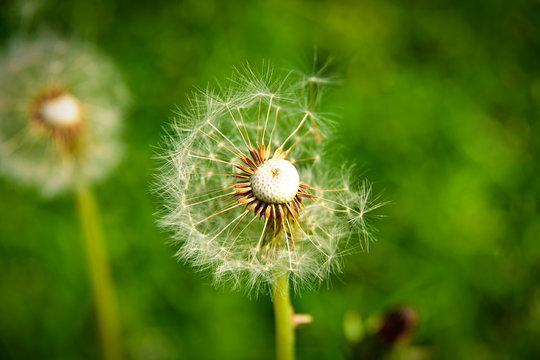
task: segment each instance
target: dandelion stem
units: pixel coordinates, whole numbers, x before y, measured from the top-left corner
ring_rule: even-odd
[[[76,192],[77,203],[80,221],[84,237],[84,244],[86,252],[86,259],[96,310],[97,320],[104,359],[109,360],[118,360],[122,359],[121,353],[120,334],[120,328],[117,319],[117,310],[116,299],[107,258],[106,250],[104,244],[104,238],[100,223],[98,206],[91,190],[84,186],[79,186]]]
[[[273,285],[273,299],[275,323],[276,345],[276,360],[294,360],[295,356],[294,351],[295,336],[293,322],[292,323],[293,311],[290,299],[289,282],[287,274],[277,276]]]

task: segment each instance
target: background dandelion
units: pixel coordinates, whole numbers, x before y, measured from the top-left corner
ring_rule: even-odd
[[[12,41],[4,56],[0,60],[0,171],[18,182],[37,186],[42,193],[49,196],[73,188],[80,182],[90,183],[103,178],[117,164],[121,154],[121,144],[118,138],[118,131],[123,111],[127,104],[127,91],[113,65],[89,45],[62,39],[50,33],[42,34],[35,38],[19,38]]]
[[[99,208],[88,185],[108,173],[121,156],[117,130],[127,99],[127,92],[116,69],[109,61],[94,50],[76,42],[62,39],[51,34],[42,34],[32,38],[14,40],[7,53],[0,61],[0,170],[18,183],[37,185],[44,195],[51,195],[71,189],[76,195],[78,212],[83,232],[89,276],[93,292],[104,359],[117,360],[122,358],[115,291],[113,286],[99,218]]]

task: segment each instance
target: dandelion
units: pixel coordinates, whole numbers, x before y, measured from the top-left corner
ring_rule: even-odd
[[[35,186],[47,197],[75,189],[80,182],[91,183],[104,178],[119,161],[121,153],[121,146],[118,140],[118,132],[122,113],[127,104],[127,91],[116,70],[109,60],[88,45],[62,39],[52,34],[43,34],[33,39],[18,38],[13,41],[0,61],[0,173],[19,183]]]
[[[116,69],[107,58],[88,45],[62,39],[52,34],[42,34],[34,38],[18,38],[13,41],[0,61],[0,172],[18,183],[32,185],[38,188],[43,195],[50,196],[69,191],[75,191],[84,238],[87,260],[105,358],[109,360],[121,358],[119,335],[120,330],[116,320],[116,302],[104,245],[97,204],[88,185],[105,177],[118,162],[122,150],[117,138],[120,119],[127,104],[127,91]]]
[[[292,359],[292,336],[293,320],[301,317],[293,317],[289,299],[289,282],[296,286],[317,284],[339,269],[339,260],[354,244],[353,238],[359,238],[366,247],[372,237],[365,215],[379,206],[371,200],[371,187],[365,182],[357,183],[347,168],[335,169],[325,165],[323,147],[324,139],[329,130],[329,121],[324,114],[315,112],[309,97],[311,80],[292,72],[279,79],[269,67],[259,72],[247,67],[231,81],[230,87],[196,92],[185,111],[179,111],[172,127],[166,159],[160,173],[160,190],[166,202],[160,224],[172,229],[174,238],[182,243],[177,255],[197,268],[212,270],[217,285],[227,281],[234,286],[257,291],[271,289],[275,308],[278,359]]]

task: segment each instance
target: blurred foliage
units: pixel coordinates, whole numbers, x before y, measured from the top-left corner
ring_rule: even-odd
[[[125,122],[124,139],[128,146],[127,158],[108,181],[96,188],[118,291],[126,352],[129,359],[273,359],[273,322],[270,301],[211,287],[209,278],[174,260],[175,247],[167,245],[167,235],[156,228],[153,214],[160,206],[148,189],[154,175],[156,147],[175,105],[182,106],[193,86],[204,87],[209,80],[226,78],[233,67],[247,61],[259,64],[264,58],[281,67],[310,68],[313,48],[334,58],[329,75],[338,75],[341,83],[327,93],[323,109],[337,113],[339,142],[332,152],[337,160],[357,164],[390,204],[379,212],[387,216],[376,224],[380,230],[369,252],[346,257],[343,275],[318,291],[303,291],[293,299],[298,311],[313,313],[315,324],[298,332],[297,349],[299,359],[341,359],[347,357],[343,318],[348,311],[358,312],[364,320],[400,303],[415,308],[420,319],[411,343],[424,347],[432,358],[465,359],[540,359],[540,185],[539,177],[540,57],[540,2],[529,0],[508,2],[500,0],[378,1],[164,1],[9,0],[0,2],[0,44],[3,50],[13,34],[46,28],[95,43],[119,65],[132,93],[134,105]],[[93,310],[72,196],[44,201],[35,192],[0,179],[0,359],[96,359],[99,355]]]

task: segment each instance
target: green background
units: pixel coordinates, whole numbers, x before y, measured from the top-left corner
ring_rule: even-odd
[[[334,59],[328,74],[339,77],[339,83],[327,92],[323,109],[337,113],[339,145],[335,147],[335,157],[358,165],[388,205],[378,211],[386,217],[376,222],[378,242],[371,244],[370,251],[346,257],[343,273],[317,290],[302,291],[293,298],[296,311],[313,313],[315,323],[297,334],[298,359],[343,359],[349,352],[343,329],[344,314],[354,312],[366,320],[378,316],[399,303],[415,307],[420,320],[412,342],[426,357],[449,359],[540,359],[540,182],[538,178],[540,81],[540,1],[390,1],[164,1],[21,1],[7,0],[0,3],[0,45],[3,50],[13,34],[45,28],[93,42],[117,63],[132,93],[133,105],[126,117],[123,138],[128,147],[125,159],[108,180],[95,188],[101,210],[118,294],[126,358],[136,359],[270,359],[274,356],[272,312],[269,299],[212,287],[209,275],[197,274],[173,258],[176,246],[168,243],[168,236],[154,224],[159,201],[149,190],[157,164],[153,157],[175,105],[182,106],[192,88],[230,75],[233,67],[248,61],[258,65],[265,59],[279,67],[310,67],[314,47],[321,57],[328,55]],[[49,201],[40,198],[37,192],[0,179],[0,359],[96,359],[100,355],[80,233],[73,197],[67,195]],[[33,8],[27,5],[37,4],[33,17],[20,17]]]

